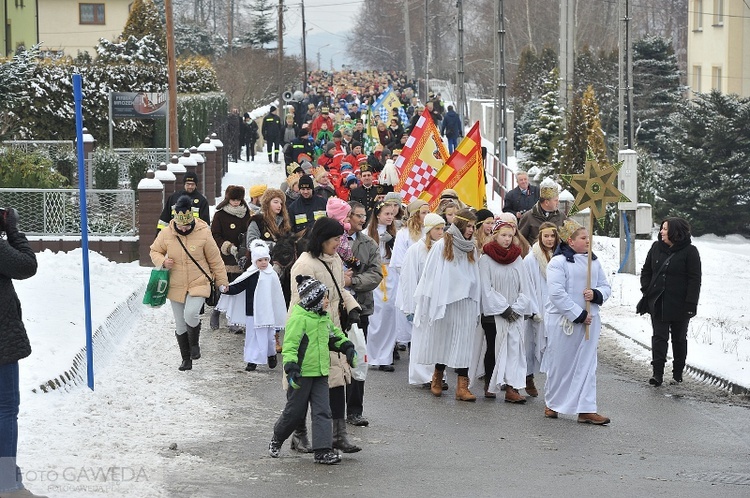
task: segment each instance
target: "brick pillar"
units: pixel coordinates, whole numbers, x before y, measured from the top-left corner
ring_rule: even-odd
[[[211,134],[211,143],[216,148],[217,162],[215,165],[216,176],[215,195],[217,197],[222,197],[222,181],[224,173],[227,169],[227,155],[224,150],[223,142],[219,139],[216,133]]]
[[[86,179],[85,183],[87,188],[93,188],[93,173],[92,169],[93,165],[92,155],[96,147],[96,141],[93,136],[89,133],[88,129],[84,127],[82,130],[84,157],[84,170],[86,175]]]
[[[155,179],[155,171],[149,171],[144,179],[141,180],[138,185],[138,226],[139,240],[138,244],[139,262],[140,266],[153,266],[149,255],[150,251],[150,246],[154,239],[157,224],[164,202],[164,186],[161,181]]]
[[[197,173],[197,163],[192,157],[189,148],[185,148],[182,155],[178,158],[178,162],[183,165],[188,173]],[[198,178],[199,182],[202,179]],[[200,183],[196,186],[199,187]]]
[[[175,192],[176,184],[175,186],[176,179],[175,174],[168,170],[166,162],[162,162],[159,166],[158,170],[155,171],[155,178],[163,184],[164,188],[164,198],[165,202]]]
[[[183,190],[184,180],[184,176],[187,171],[183,165],[179,161],[179,157],[176,155],[172,155],[170,161],[167,165],[167,169],[173,173],[176,177],[175,184],[175,191]]]
[[[212,145],[209,137],[206,137],[203,143],[198,146],[198,152],[204,156],[205,160],[204,166],[205,188],[202,192],[207,199],[210,205],[215,205],[215,195],[210,195],[215,192],[216,178],[216,170],[217,152],[216,148]]]
[[[190,157],[197,163],[196,172],[199,179],[199,183],[198,188],[201,193],[205,193],[205,172],[204,168],[205,162],[205,158],[199,153],[197,147],[194,146],[189,149],[190,153]]]

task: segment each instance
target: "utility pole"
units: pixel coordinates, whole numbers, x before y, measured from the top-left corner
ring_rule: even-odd
[[[619,147],[618,160],[623,162],[618,174],[618,188],[632,201],[627,203],[618,203],[618,208],[621,212],[619,219],[620,251],[622,258],[621,271],[625,273],[636,274],[635,253],[635,241],[636,227],[638,182],[637,173],[637,154],[633,149],[633,141],[632,110],[633,106],[632,61],[632,44],[630,34],[630,0],[619,0],[619,46],[618,69],[619,76],[618,109]]]
[[[496,22],[497,26],[496,41],[495,83],[496,87],[494,107],[495,111],[495,132],[494,136],[495,150],[495,155],[503,165],[507,165],[507,114],[506,91],[505,66],[505,51],[504,47],[505,43],[504,0],[497,0],[496,9]]]
[[[283,42],[283,22],[284,0],[279,0],[278,11],[277,43],[278,71],[277,77],[278,89],[278,106],[280,111],[279,113],[283,121],[284,118],[282,111],[284,87],[283,74],[283,59],[284,55]]]
[[[425,103],[427,102],[429,94],[429,56],[430,52],[429,47],[429,18],[428,14],[429,10],[429,0],[424,0],[424,14],[425,12],[424,21],[424,91],[423,98]]]
[[[409,7],[409,0],[403,0],[403,16],[404,20],[405,42],[405,48],[406,68],[407,78],[414,79],[414,65],[412,55],[410,34]]]
[[[573,85],[574,75],[575,53],[576,21],[575,17],[576,7],[576,0],[560,0],[560,43],[559,60],[560,76],[559,87],[561,112],[565,113],[569,110],[573,99]]]
[[[172,0],[165,0],[166,33],[167,51],[168,79],[168,119],[169,123],[168,148],[170,152],[175,152],[179,150],[178,131],[177,126],[178,122],[177,117],[177,94],[176,87],[177,83],[176,66],[176,59],[174,39],[173,11],[172,4]]]
[[[227,30],[228,48],[228,52],[231,53],[234,34],[233,28],[234,26],[234,0],[227,0]]]
[[[303,70],[302,93],[306,92],[307,88],[307,69],[306,46],[306,26],[305,15],[304,0],[301,0],[301,8],[302,30],[302,48]]]
[[[464,76],[465,78],[464,67],[464,27],[463,4],[463,0],[457,0],[458,14],[457,24],[458,28],[457,81],[457,110],[463,127],[464,120],[468,115],[468,111],[467,107]]]

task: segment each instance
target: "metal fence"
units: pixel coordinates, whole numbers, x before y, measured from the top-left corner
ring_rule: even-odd
[[[13,141],[4,141],[3,144],[15,149],[21,150],[26,153],[36,152],[41,153],[50,158],[57,157],[67,154],[72,154],[74,157],[76,153],[74,141],[58,140],[15,140]]]
[[[19,215],[19,229],[28,235],[39,236],[81,236],[80,192],[76,189],[0,189],[0,206],[17,208]],[[136,192],[129,190],[86,190],[88,234],[99,236],[137,236],[136,215]]]

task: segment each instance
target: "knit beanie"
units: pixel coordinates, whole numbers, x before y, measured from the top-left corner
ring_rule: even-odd
[[[188,172],[184,175],[183,179],[183,183],[192,182],[196,184],[197,186],[198,182],[198,177],[196,173],[191,172]]]
[[[255,185],[251,186],[249,190],[250,196],[252,198],[260,197],[264,194],[267,189],[267,185],[263,184],[259,185]]]
[[[253,264],[259,259],[264,258],[270,258],[270,252],[268,246],[262,240],[256,239],[251,244],[251,258]]]
[[[324,150],[326,152],[330,152],[331,150],[336,148],[336,144],[332,142],[328,142],[325,147]]]
[[[193,203],[191,197],[182,194],[177,200],[174,206],[174,211],[175,213],[174,218],[177,224],[182,225],[188,225],[194,222],[194,217],[192,211],[192,205]]]
[[[429,232],[429,231],[438,226],[446,224],[445,220],[439,215],[434,213],[428,213],[425,217],[422,232],[422,234],[426,236]]]
[[[352,185],[358,186],[359,182],[355,174],[348,174],[345,180],[345,184],[347,188],[351,188]]]
[[[333,219],[341,223],[343,223],[346,218],[349,214],[351,210],[351,206],[347,202],[342,199],[335,197],[330,197],[327,201],[326,209],[326,213],[328,217]]]
[[[300,299],[299,303],[301,307],[308,311],[320,313],[322,310],[322,302],[328,289],[323,283],[309,276],[303,275],[297,275],[296,279],[297,283],[297,288]]]
[[[476,213],[477,219],[476,226],[478,227],[486,220],[490,218],[494,218],[494,215],[490,210],[486,209],[479,209]]]
[[[300,189],[306,188],[310,188],[310,189],[314,188],[313,178],[308,175],[303,175],[305,176],[300,177],[298,184]]]
[[[409,216],[411,216],[418,212],[421,208],[423,206],[428,206],[427,202],[421,199],[417,199],[413,201],[407,206],[407,212]]]

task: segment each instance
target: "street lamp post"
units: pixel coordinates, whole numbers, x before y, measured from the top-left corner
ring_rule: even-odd
[[[317,49],[317,66],[318,70],[321,70],[322,69],[321,64],[321,49],[328,47],[331,44],[325,44]]]

